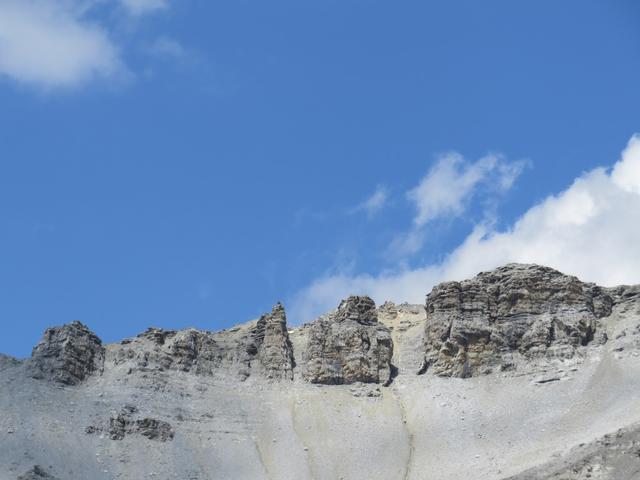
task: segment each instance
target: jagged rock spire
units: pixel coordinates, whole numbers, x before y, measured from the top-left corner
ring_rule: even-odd
[[[278,301],[270,313],[262,315],[257,323],[252,342],[248,348],[248,353],[259,360],[262,375],[266,378],[280,380],[292,380],[294,364],[293,349],[289,338],[285,310],[283,305]]]

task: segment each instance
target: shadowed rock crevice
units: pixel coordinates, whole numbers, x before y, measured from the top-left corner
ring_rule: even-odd
[[[305,353],[305,365],[304,378],[312,383],[329,384],[348,384],[358,382],[388,384],[392,378],[391,360],[393,353],[393,344],[389,329],[378,322],[375,304],[369,297],[352,296],[340,303],[336,312],[313,322],[309,327],[307,347]]]

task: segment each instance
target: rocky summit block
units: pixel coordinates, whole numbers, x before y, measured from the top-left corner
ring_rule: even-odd
[[[100,339],[82,323],[78,321],[58,327],[50,328],[46,330],[42,339],[33,349],[31,358],[28,363],[32,378],[49,380],[68,385],[76,385],[80,383],[92,374],[102,372],[104,364],[105,350]]]
[[[335,312],[317,320],[309,326],[307,347],[304,356],[305,361],[304,378],[312,383],[327,384],[349,384],[357,382],[389,384],[392,378],[391,360],[393,353],[393,344],[389,329],[378,322],[376,306],[371,298],[364,296],[352,296],[342,302]]]
[[[425,358],[420,374],[428,370],[440,376],[466,377],[498,370],[507,370],[515,367],[520,359],[531,359],[537,357],[553,357],[568,358],[574,356],[579,348],[596,340],[606,342],[606,335],[598,332],[599,318],[610,315],[613,301],[607,290],[589,283],[585,283],[550,268],[534,265],[510,264],[489,272],[484,272],[469,280],[443,283],[433,288],[426,301]]]

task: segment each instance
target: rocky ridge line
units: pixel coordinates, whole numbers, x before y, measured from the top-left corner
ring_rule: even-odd
[[[510,264],[460,282],[443,282],[429,293],[424,307],[408,306],[403,310],[388,302],[377,309],[373,300],[365,296],[351,296],[341,302],[338,309],[296,329],[296,351],[289,336],[285,310],[280,302],[258,320],[218,332],[189,329],[180,331],[151,328],[138,336],[105,348],[98,337],[79,321],[47,330],[27,364],[34,377],[74,386],[106,368],[118,370],[124,375],[140,372],[153,377],[173,371],[214,377],[276,381],[290,381],[301,378],[311,383],[330,384],[374,383],[388,385],[394,376],[394,339],[400,344],[398,362],[405,369],[410,368],[444,377],[466,377],[513,370],[532,363],[586,356],[589,346],[603,344],[608,340],[602,322],[616,305],[634,305],[640,294],[640,287],[603,288],[539,265]],[[15,360],[2,356],[0,365],[16,365]],[[416,343],[419,321],[423,332],[421,344]],[[402,343],[406,331],[410,331],[410,343]],[[401,309],[404,320],[397,320]]]

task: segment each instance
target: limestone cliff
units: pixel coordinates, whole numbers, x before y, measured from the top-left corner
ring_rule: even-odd
[[[448,282],[437,285],[426,298],[425,359],[421,372],[429,371],[438,375],[463,377],[515,368],[521,362],[539,357],[569,358],[582,353],[582,348],[594,341],[606,342],[606,335],[601,331],[599,319],[610,314],[614,299],[607,290],[563,274],[553,269],[534,265],[511,264],[490,272],[484,272],[472,279],[459,282]]]

